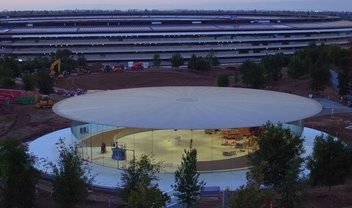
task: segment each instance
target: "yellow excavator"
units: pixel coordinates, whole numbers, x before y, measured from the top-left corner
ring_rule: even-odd
[[[55,67],[57,66],[57,70],[58,78],[62,78],[63,76],[61,72],[61,59],[58,59],[56,60],[51,64],[50,69],[50,76],[53,77],[56,75]]]

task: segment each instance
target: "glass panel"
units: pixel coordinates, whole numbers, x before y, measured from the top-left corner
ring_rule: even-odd
[[[134,157],[138,158],[143,154],[153,155],[156,162],[162,162],[163,172],[173,172],[177,169],[181,162],[181,157],[185,149],[189,149],[190,141],[192,141],[193,148],[197,148],[198,158],[198,170],[206,172],[239,168],[247,166],[247,161],[245,156],[258,149],[256,142],[256,138],[262,131],[261,127],[229,129],[186,130],[159,130],[117,127],[85,123],[73,121],[71,129],[73,135],[76,137],[82,159],[96,164],[119,169],[124,169],[128,167],[129,163]],[[303,125],[302,120],[283,125],[296,133],[301,133],[303,129]]]

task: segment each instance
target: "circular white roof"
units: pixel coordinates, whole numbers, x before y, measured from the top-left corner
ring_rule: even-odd
[[[319,103],[311,99],[295,95],[271,91],[237,88],[209,87],[151,87],[149,88],[138,88],[106,91],[88,94],[66,99],[56,103],[53,107],[54,112],[68,119],[91,123],[108,125],[122,127],[127,127],[157,129],[206,129],[229,128],[250,127],[262,125],[269,121],[274,122],[287,122],[294,121],[310,117],[320,112],[322,108]]]

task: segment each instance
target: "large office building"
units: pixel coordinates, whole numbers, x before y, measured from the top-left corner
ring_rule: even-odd
[[[157,13],[150,12],[142,13],[124,13],[86,14],[73,15],[21,16],[3,16],[0,20],[0,56],[14,55],[20,59],[26,60],[38,56],[48,56],[60,49],[70,49],[76,57],[83,54],[89,62],[116,62],[124,64],[130,61],[140,61],[152,63],[154,54],[159,54],[163,65],[168,65],[173,54],[179,53],[187,60],[194,54],[200,56],[212,55],[218,57],[220,63],[228,63],[241,62],[247,59],[258,59],[266,55],[279,53],[290,54],[313,43],[319,44],[347,46],[352,35],[352,22],[335,17],[326,16],[290,15],[273,15],[222,13],[185,13],[177,12],[169,13],[165,12]]]

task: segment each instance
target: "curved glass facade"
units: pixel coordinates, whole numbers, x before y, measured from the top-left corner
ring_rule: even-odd
[[[133,128],[115,127],[96,124],[90,124],[74,121],[73,120],[71,130],[76,139],[82,159],[96,164],[119,169],[125,169],[134,157],[139,158],[141,154],[153,155],[155,161],[162,162],[163,172],[174,172],[181,163],[181,156],[184,152],[184,149],[188,149],[192,140],[193,147],[197,149],[198,162],[197,166],[199,171],[212,171],[225,170],[246,167],[246,161],[243,157],[249,153],[257,150],[257,145],[255,141],[257,135],[261,132],[261,128],[257,127],[250,128],[199,130],[164,130]],[[298,134],[302,134],[303,124],[301,121],[284,124],[283,126]]]

